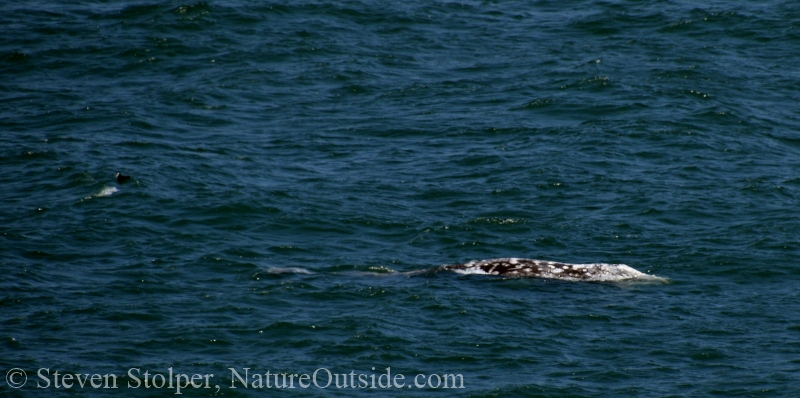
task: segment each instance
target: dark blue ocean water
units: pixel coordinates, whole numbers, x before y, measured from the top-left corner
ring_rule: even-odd
[[[382,396],[561,397],[797,397],[800,393],[800,39],[800,10],[795,2],[665,1],[364,1],[264,2],[13,1],[0,4],[0,372],[0,396],[175,396],[176,388],[135,385],[144,375],[211,374],[210,387],[184,388],[181,396],[350,396],[370,393]],[[493,257],[525,257],[576,263],[621,263],[670,280],[669,284],[601,283],[459,275],[447,272],[405,273]],[[403,388],[237,387],[230,367],[239,372],[310,375],[319,370],[377,378],[388,369],[405,377]],[[463,389],[412,385],[416,375],[461,375]],[[79,387],[73,375],[118,375],[118,389]],[[125,185],[115,182],[116,172],[132,176]]]

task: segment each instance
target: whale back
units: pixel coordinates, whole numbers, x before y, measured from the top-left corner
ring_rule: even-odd
[[[580,281],[617,281],[642,278],[658,278],[644,273],[624,264],[593,263],[589,264],[573,264],[541,260],[518,258],[500,258],[494,259],[472,261],[462,264],[448,265],[443,268],[461,274],[494,275],[513,277],[526,277],[556,279]]]

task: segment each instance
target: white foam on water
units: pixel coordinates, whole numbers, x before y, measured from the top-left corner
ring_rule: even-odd
[[[119,191],[116,187],[103,187],[99,192],[90,196],[85,197],[82,199],[80,199],[80,203],[81,202],[95,198],[103,197],[107,197]]]
[[[267,272],[271,274],[303,274],[312,275],[316,273],[314,272],[303,268],[297,267],[284,267],[286,268],[270,267]]]
[[[96,197],[105,197],[110,196],[115,193],[119,191],[116,187],[104,187],[101,191],[94,195]]]

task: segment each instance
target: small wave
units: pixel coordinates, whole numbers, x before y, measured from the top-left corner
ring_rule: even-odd
[[[374,273],[383,274],[390,274],[398,272],[391,268],[384,266],[371,266],[368,268],[370,272]]]

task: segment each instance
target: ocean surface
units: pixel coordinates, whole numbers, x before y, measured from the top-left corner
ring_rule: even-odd
[[[0,3],[0,372],[1,396],[275,396],[652,397],[800,397],[800,7],[794,1],[391,1],[183,2],[19,0]],[[457,274],[439,267],[506,256],[573,263],[620,263],[667,281],[659,284],[632,280],[601,282]],[[116,172],[132,178],[119,185]]]

